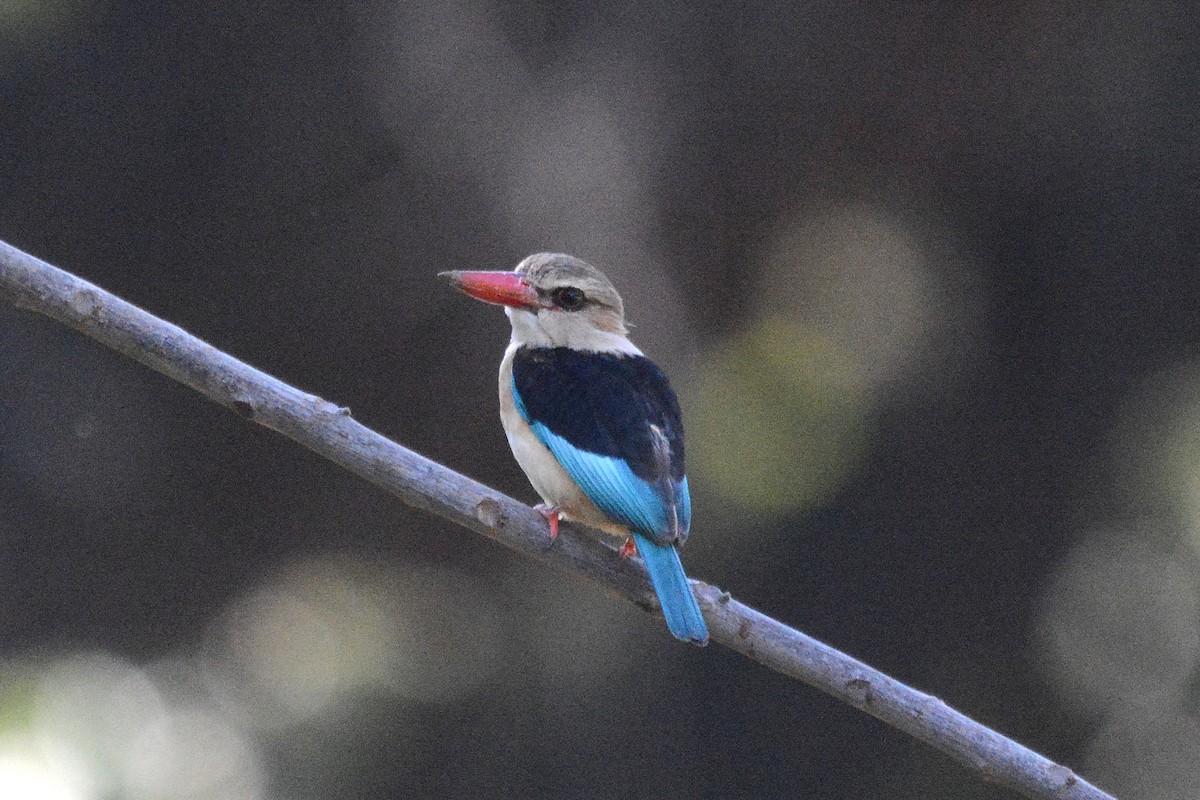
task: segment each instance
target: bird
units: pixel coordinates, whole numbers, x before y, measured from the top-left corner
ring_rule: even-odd
[[[662,370],[629,340],[622,299],[609,279],[590,263],[563,253],[539,253],[526,257],[511,271],[451,271],[440,273],[456,288],[475,299],[503,306],[513,331],[499,368],[500,418],[513,455],[543,502],[536,507],[548,521],[551,541],[558,536],[559,519],[577,522],[623,539],[621,558],[640,554],[670,631],[677,639],[703,646],[708,640],[708,630],[677,551],[687,539],[691,521],[691,504],[685,468],[684,436],[678,399]]]

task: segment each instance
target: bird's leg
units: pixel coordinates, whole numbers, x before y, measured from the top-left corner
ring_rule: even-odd
[[[549,533],[551,541],[555,540],[559,534],[559,525],[561,510],[557,507],[546,504],[538,504],[533,508],[537,511],[547,520],[549,527]]]
[[[619,550],[619,558],[623,561],[636,554],[637,551],[635,543],[632,537],[629,537],[623,544]]]

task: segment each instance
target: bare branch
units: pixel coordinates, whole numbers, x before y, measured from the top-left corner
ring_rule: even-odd
[[[182,330],[79,278],[0,242],[0,292],[16,305],[53,318],[190,387],[248,419],[279,432],[393,494],[407,504],[426,510],[546,563],[574,573],[648,610],[658,605],[639,561],[615,559],[613,550],[593,536],[561,536],[551,547],[544,519],[529,507],[405,448],[354,421],[347,410],[284,383],[220,351]],[[1062,800],[1100,800],[1111,797],[1059,765],[963,715],[941,702],[734,600],[712,585],[698,583],[696,587],[713,640],[830,694],[947,753],[991,781],[1035,798]]]

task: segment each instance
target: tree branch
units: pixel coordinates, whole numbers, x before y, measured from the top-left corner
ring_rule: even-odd
[[[614,551],[594,536],[562,536],[551,547],[544,519],[529,507],[403,447],[356,422],[347,409],[301,391],[222,352],[182,330],[93,285],[0,241],[0,292],[19,307],[51,317],[201,393],[243,417],[273,429],[397,496],[406,503],[437,515],[545,563],[577,574],[647,610],[658,606],[639,560],[614,558]],[[695,584],[713,640],[782,673],[814,686],[945,752],[990,780],[1034,798],[1062,800],[1114,800],[1070,771],[961,714],[934,697],[921,693],[845,654],[748,607],[710,584]]]

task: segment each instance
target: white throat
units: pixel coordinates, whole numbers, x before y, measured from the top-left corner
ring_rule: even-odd
[[[511,344],[538,347],[567,347],[578,350],[601,352],[616,352],[634,355],[643,355],[641,351],[624,335],[598,329],[588,323],[585,318],[560,311],[545,308],[535,312],[524,309],[504,307],[512,326]]]

